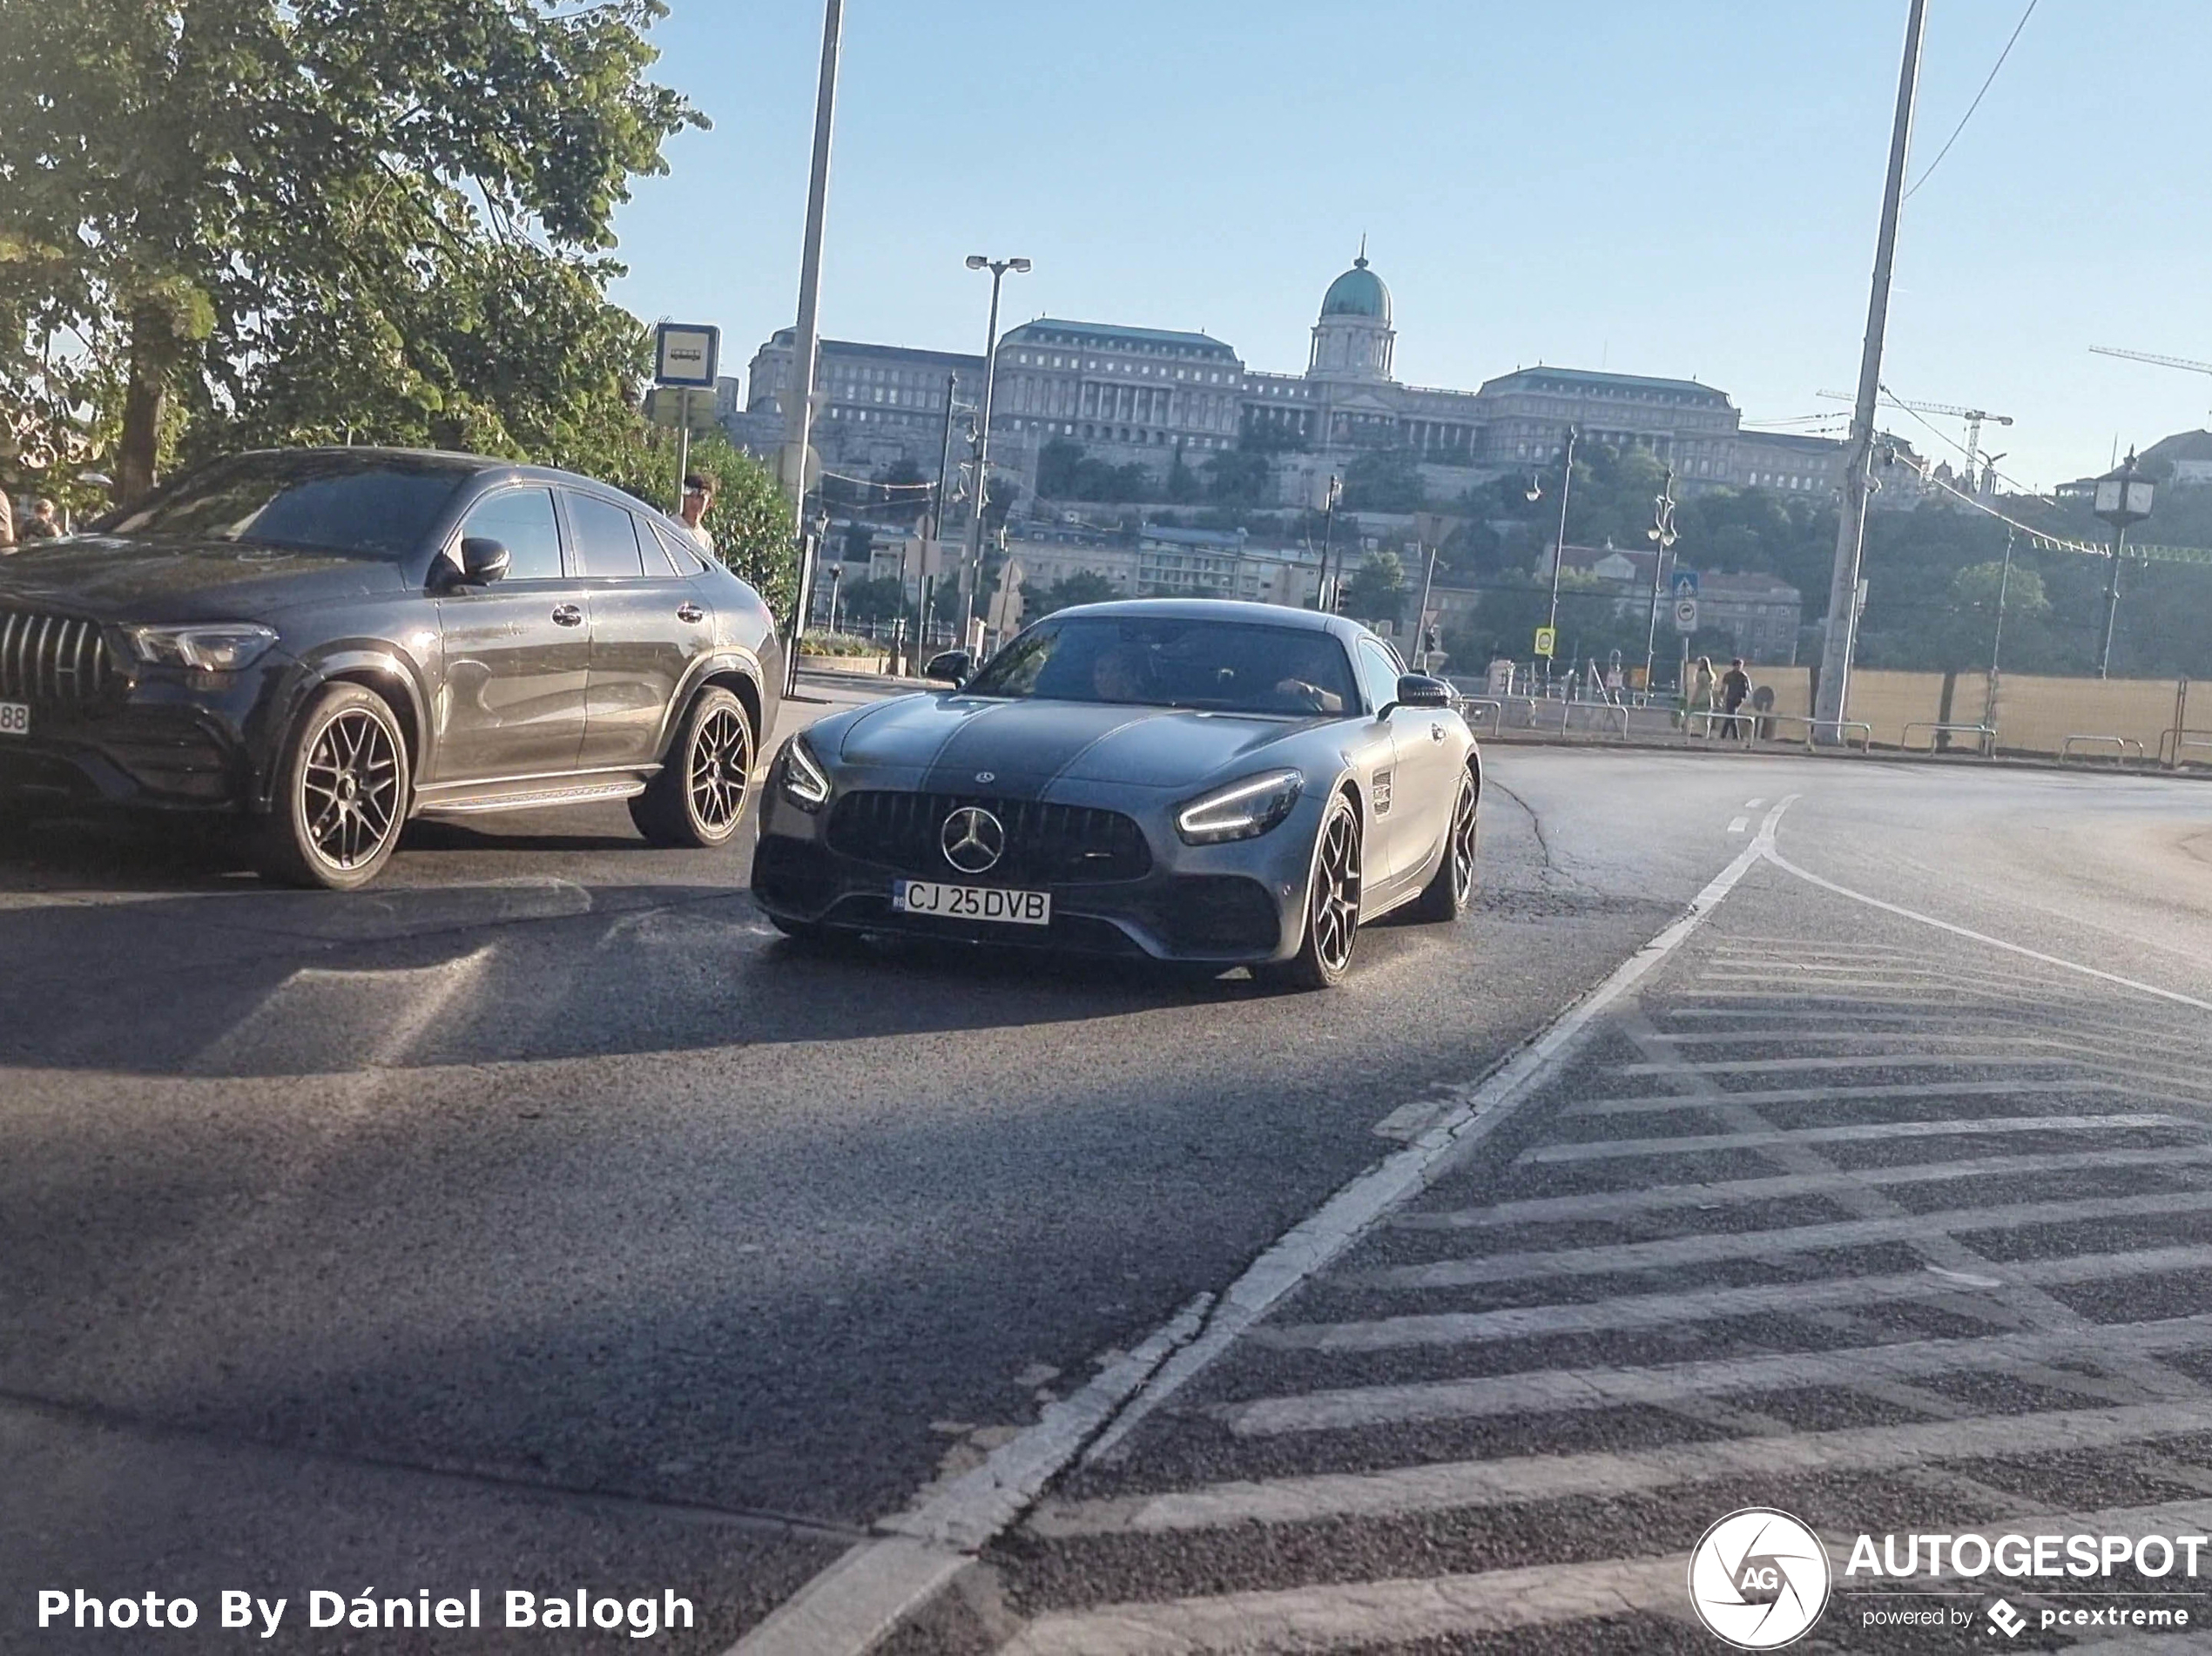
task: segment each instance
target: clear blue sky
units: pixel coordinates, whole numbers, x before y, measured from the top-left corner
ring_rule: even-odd
[[[826,258],[822,325],[830,336],[979,351],[988,280],[961,268],[968,252],[1028,254],[1036,272],[1008,279],[1010,320],[1044,314],[1211,332],[1257,367],[1299,371],[1321,292],[1365,234],[1394,297],[1400,378],[1460,388],[1535,360],[1704,380],[1756,420],[1838,407],[1813,393],[1854,383],[1905,0],[1596,0],[1537,6],[1425,0],[1123,0],[1109,7],[1048,0],[848,0]],[[2212,377],[2089,355],[2096,343],[2212,360],[2212,221],[2203,200],[2212,142],[2212,6],[2202,0],[2042,0],[1972,125],[1905,210],[1885,379],[1899,395],[2008,412],[2019,423],[1985,440],[2007,473],[2040,486],[2105,467],[2111,448],[2208,424]],[[640,315],[719,324],[728,370],[793,314],[820,21],[815,1],[673,0],[658,71],[715,122],[670,145],[671,176],[645,181],[617,221],[630,273],[617,295]],[[1986,77],[2027,0],[1932,0],[1913,168],[1925,168]]]

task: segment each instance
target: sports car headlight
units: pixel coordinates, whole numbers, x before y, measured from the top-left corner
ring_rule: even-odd
[[[810,813],[819,809],[830,796],[830,782],[801,734],[793,736],[785,748],[780,791],[792,804]]]
[[[125,629],[140,659],[149,663],[211,672],[230,672],[250,665],[276,643],[278,635],[273,629],[254,623],[218,623],[175,626],[138,626]]]
[[[1291,769],[1266,772],[1218,789],[1182,806],[1176,817],[1177,832],[1189,844],[1209,844],[1248,838],[1264,834],[1285,819],[1297,803],[1303,782],[1302,773]]]

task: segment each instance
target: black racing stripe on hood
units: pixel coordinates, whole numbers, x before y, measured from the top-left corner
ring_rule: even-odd
[[[1036,701],[1013,701],[999,705],[962,724],[948,735],[928,764],[922,784],[926,791],[960,794],[984,792],[1011,799],[1038,799],[1054,780],[1091,748],[1117,730],[1153,716],[1153,709]],[[988,771],[994,778],[987,784],[978,778]]]

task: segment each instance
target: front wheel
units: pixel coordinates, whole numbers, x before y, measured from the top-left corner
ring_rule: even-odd
[[[727,689],[711,685],[697,697],[681,720],[661,770],[644,792],[630,803],[633,822],[649,841],[660,846],[705,849],[725,845],[736,833],[745,804],[753,762],[754,736],[741,701]]]
[[[1335,986],[1347,975],[1356,944],[1361,896],[1361,830],[1357,811],[1341,793],[1333,796],[1319,829],[1310,879],[1305,934],[1297,955],[1265,969],[1264,977],[1291,988],[1316,989]]]
[[[410,783],[408,750],[397,717],[384,699],[360,683],[339,683],[327,686],[298,723],[280,760],[277,790],[270,815],[261,827],[261,865],[267,876],[287,884],[336,890],[355,890],[374,879],[391,857],[406,818]]]
[[[1478,844],[1478,793],[1473,775],[1463,771],[1455,794],[1444,854],[1435,875],[1410,907],[1411,917],[1420,921],[1446,923],[1458,920],[1470,905],[1475,885]]]

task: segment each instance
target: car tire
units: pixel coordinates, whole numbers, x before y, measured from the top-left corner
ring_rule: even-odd
[[[259,864],[266,877],[286,885],[341,891],[356,890],[374,880],[388,863],[404,827],[411,797],[411,774],[407,744],[398,717],[384,698],[361,684],[341,682],[326,686],[295,723],[281,754],[271,811],[259,825]]]
[[[711,850],[725,845],[735,836],[748,802],[756,745],[752,724],[739,699],[726,688],[711,685],[698,693],[680,720],[659,773],[629,805],[633,822],[646,839],[657,846]]]
[[[1458,920],[1470,906],[1475,887],[1479,847],[1478,791],[1472,772],[1463,772],[1456,792],[1443,856],[1434,876],[1407,910],[1411,918],[1422,922],[1447,923]]]
[[[1303,937],[1296,956],[1263,969],[1262,978],[1285,987],[1310,990],[1334,987],[1349,972],[1357,940],[1362,874],[1360,822],[1357,810],[1342,793],[1332,795],[1317,835],[1309,879]]]

